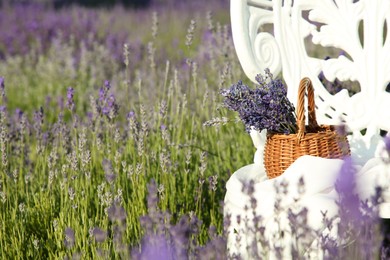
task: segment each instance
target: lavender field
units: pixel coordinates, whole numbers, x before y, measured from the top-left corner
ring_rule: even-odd
[[[223,227],[221,202],[224,196],[224,185],[232,170],[251,161],[253,151],[249,136],[241,134],[244,126],[213,128],[203,127],[204,122],[225,112],[219,110],[219,88],[237,78],[243,77],[231,41],[227,2],[206,5],[197,5],[190,8],[184,5],[174,9],[158,5],[142,10],[128,10],[118,7],[109,10],[72,7],[55,11],[41,6],[19,6],[3,8],[0,12],[1,129],[0,230],[0,258],[7,259],[80,257],[85,258],[115,258],[152,253],[144,243],[162,238],[175,244],[175,254],[198,254],[201,250],[213,253],[212,247],[224,245],[223,241],[219,244],[203,247],[211,236],[221,236]]]
[[[234,170],[252,162],[255,149],[242,123],[222,124],[214,127],[204,126],[214,118],[236,118],[233,113],[221,108],[222,98],[220,91],[241,79],[249,83],[237,59],[231,36],[228,1],[214,0],[187,4],[177,1],[156,1],[145,9],[128,9],[118,6],[107,9],[90,9],[74,6],[56,9],[48,5],[4,5],[0,10],[0,206],[0,259],[224,259],[228,258],[224,231],[223,202],[226,190],[224,186]],[[369,222],[365,228],[376,227],[369,234],[371,240],[363,245],[380,241],[376,224]],[[356,256],[358,251],[355,244],[343,253]],[[378,247],[372,247],[372,256],[378,252]]]

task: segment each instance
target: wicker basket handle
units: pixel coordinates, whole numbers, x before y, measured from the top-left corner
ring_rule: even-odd
[[[297,112],[298,137],[298,141],[299,143],[305,134],[305,95],[307,91],[308,97],[308,114],[309,118],[308,122],[310,127],[317,128],[318,124],[316,119],[315,108],[314,93],[314,89],[311,81],[307,76],[300,81],[298,93]]]

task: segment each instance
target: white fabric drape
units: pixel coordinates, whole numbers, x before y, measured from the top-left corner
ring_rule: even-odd
[[[284,240],[273,241],[274,237],[272,232],[282,228],[289,229],[287,214],[287,209],[301,209],[304,205],[308,210],[307,220],[309,226],[315,230],[332,233],[336,230],[326,230],[322,221],[322,212],[327,212],[327,218],[335,217],[339,211],[336,202],[338,194],[335,190],[335,184],[344,160],[334,159],[327,159],[310,156],[303,156],[299,158],[279,177],[272,179],[267,178],[263,164],[263,149],[265,142],[265,132],[259,133],[252,130],[251,135],[254,144],[257,149],[254,160],[254,164],[247,165],[239,169],[232,175],[227,183],[224,210],[225,215],[230,217],[231,224],[228,230],[228,247],[230,254],[239,253],[244,258],[248,257],[248,247],[254,238],[248,230],[252,224],[254,210],[256,215],[261,216],[266,227],[266,237],[271,245],[277,243],[290,243],[288,235],[285,235]],[[383,200],[379,207],[379,215],[383,218],[390,218],[390,163],[386,163],[389,154],[384,151],[384,142],[376,139],[375,149],[368,148],[365,155],[361,146],[357,148],[351,145],[353,166],[356,170],[356,190],[362,200],[368,199],[375,194],[375,187],[380,186],[384,189]],[[276,191],[277,187],[285,187],[288,195],[283,197],[279,212],[275,213],[275,201],[279,198],[281,191]],[[252,195],[252,205],[245,188],[252,180],[254,191]],[[304,184],[304,192],[301,192],[299,182],[302,177]],[[256,202],[255,208],[252,208],[254,198]],[[285,259],[289,257],[286,251]],[[322,258],[317,254],[315,258]],[[270,259],[276,256],[269,255]]]

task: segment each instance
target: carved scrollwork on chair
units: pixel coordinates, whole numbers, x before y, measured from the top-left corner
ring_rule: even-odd
[[[310,77],[315,88],[317,109],[319,121],[326,124],[337,124],[342,119],[353,134],[351,139],[361,140],[367,146],[371,146],[371,141],[378,138],[380,130],[390,131],[390,114],[386,111],[390,102],[390,93],[385,90],[390,81],[390,40],[386,33],[390,17],[390,1],[384,0],[231,0],[231,16],[233,37],[236,51],[242,66],[247,76],[254,82],[256,74],[263,72],[265,68],[270,68],[271,72],[276,75],[282,73],[289,90],[288,95],[291,101],[295,103],[298,83],[300,79],[306,76]],[[347,90],[343,90],[336,94],[331,95],[317,76],[322,72],[328,81],[357,81],[360,85],[360,92],[350,96]],[[339,56],[326,59],[309,56],[305,43],[308,39],[315,46],[327,48],[331,47],[344,51]],[[273,34],[261,30],[267,24],[273,25]]]

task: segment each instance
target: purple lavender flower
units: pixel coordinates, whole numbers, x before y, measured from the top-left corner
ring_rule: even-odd
[[[69,249],[73,247],[75,243],[75,233],[73,229],[68,227],[65,230],[65,237],[64,242],[65,246]]]
[[[96,241],[97,242],[102,243],[106,240],[107,236],[107,232],[102,230],[102,229],[95,227],[92,232],[93,235]]]
[[[100,88],[99,93],[99,101],[104,102],[102,101],[106,100],[106,97],[108,92],[111,88],[111,85],[109,81],[105,79],[103,87]]]
[[[5,96],[5,88],[4,77],[0,77],[0,94],[3,99]]]
[[[121,206],[116,204],[113,204],[108,210],[108,214],[109,220],[114,222],[115,221],[122,222],[126,220],[126,213],[125,209]]]
[[[15,111],[15,115],[18,119],[23,115],[23,111],[19,108],[16,108]]]
[[[47,131],[43,133],[42,136],[43,145],[46,146],[48,144],[49,138],[50,137],[49,132],[48,133]]]
[[[107,159],[103,159],[103,161],[102,163],[105,174],[106,180],[110,183],[114,181],[116,177],[115,173],[114,175],[113,167],[111,161]]]
[[[54,41],[61,37],[66,43],[73,37],[76,43],[85,42],[88,49],[93,42],[109,47],[111,56],[119,61],[122,57],[122,43],[126,41],[128,35],[124,32],[113,32],[109,30],[101,31],[104,35],[97,33],[98,29],[102,27],[102,23],[97,18],[96,12],[92,10],[72,11],[59,11],[48,8],[37,8],[36,4],[25,4],[33,1],[30,1],[12,1],[10,8],[6,10],[4,8],[0,10],[0,15],[1,19],[0,26],[0,31],[5,32],[0,35],[0,41],[2,45],[0,49],[0,59],[4,59],[6,56],[23,55],[27,53],[32,46],[42,54],[47,53]],[[70,1],[54,0],[49,2],[72,2]],[[75,56],[80,56],[80,47],[75,53]],[[85,37],[86,33],[94,36],[92,38]],[[78,19],[71,19],[75,14]],[[17,18],[23,16],[23,21]],[[77,65],[80,59],[76,59]],[[108,38],[113,39],[108,42]],[[115,20],[111,19],[112,24]],[[14,2],[20,3],[14,5]]]
[[[111,87],[111,85],[109,81],[107,80],[105,80],[104,85],[107,90],[109,90]]]
[[[101,87],[99,91],[99,101],[102,102],[105,100],[106,93],[105,88]]]
[[[114,118],[117,114],[118,110],[118,105],[116,104],[116,100],[114,95],[112,93],[106,100],[105,105],[102,109],[102,113],[105,115],[110,116],[108,117],[114,116]]]
[[[390,155],[390,135],[388,135],[384,138],[385,148]]]
[[[339,206],[339,213],[341,220],[341,225],[343,225],[343,222],[353,222],[360,221],[362,217],[360,210],[360,199],[355,190],[356,184],[355,180],[356,170],[353,165],[351,157],[346,157],[342,166],[335,184],[335,188],[339,196],[338,204]],[[344,226],[339,227],[341,232],[345,227]]]
[[[59,107],[60,111],[63,111],[64,107],[64,100],[62,96],[58,96],[57,101],[58,109]]]
[[[110,108],[114,106],[115,105],[115,101],[116,101],[115,97],[112,93],[108,98],[107,101],[108,105]]]
[[[72,111],[74,110],[74,105],[75,107],[74,100],[74,89],[71,87],[69,87],[67,91],[67,101],[66,105],[69,110]]]
[[[130,111],[127,115],[127,119],[129,120],[130,118],[134,118],[135,116],[135,112],[134,111]]]
[[[118,114],[119,107],[116,101],[114,94],[112,94],[108,95],[111,88],[111,84],[107,79],[104,83],[103,87],[100,88],[99,93],[99,97],[98,101],[99,105],[99,111],[110,119],[114,119]]]
[[[143,238],[142,247],[142,252],[139,252],[135,250],[133,250],[132,254],[132,258],[137,259],[171,259],[173,258],[173,254],[172,249],[168,242],[166,237],[163,235],[156,235],[152,236],[146,236]]]
[[[39,107],[41,108],[39,110],[34,112],[33,121],[33,125],[34,129],[36,132],[37,136],[40,136],[42,130],[42,126],[44,121],[44,112],[43,107]]]
[[[103,111],[101,112],[105,115],[109,115],[110,109],[108,106],[104,106],[101,111]]]
[[[296,124],[295,109],[292,103],[287,98],[287,92],[286,88],[281,80],[277,79],[274,80],[269,70],[265,70],[266,75],[264,76],[259,74],[256,78],[259,84],[255,89],[251,89],[240,81],[236,84],[232,85],[229,89],[222,89],[221,94],[225,97],[224,104],[228,109],[238,112],[240,118],[245,125],[247,131],[249,131],[253,128],[259,131],[266,129],[270,131],[288,134],[296,132]]]
[[[91,120],[93,119],[93,112],[88,111],[86,114],[88,119]]]

